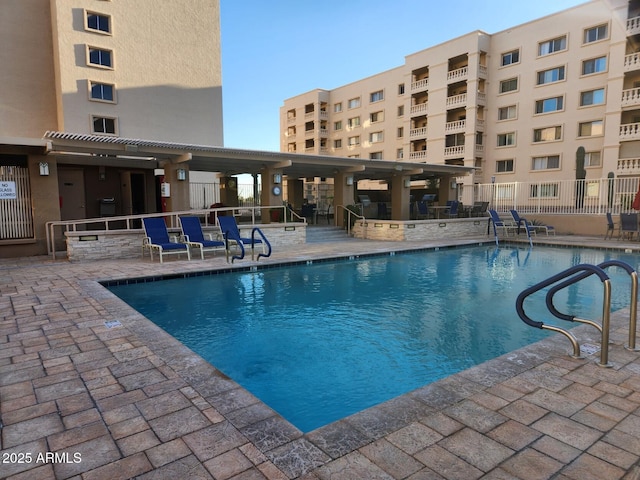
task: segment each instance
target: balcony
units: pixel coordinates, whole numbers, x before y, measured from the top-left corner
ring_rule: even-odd
[[[411,83],[411,92],[413,93],[426,90],[428,89],[429,81],[428,77]]]
[[[446,107],[449,108],[465,107],[467,100],[467,93],[462,93],[464,94],[454,95],[446,98]]]
[[[640,158],[628,158],[624,159],[618,159],[617,164],[617,176],[624,175],[636,175],[640,174]]]
[[[462,132],[465,130],[466,126],[466,120],[456,120],[458,121],[447,122],[445,125],[445,132],[448,133],[453,133]]]
[[[485,120],[483,119],[476,119],[476,129],[479,131],[484,131],[485,125]]]
[[[484,145],[475,144],[475,155],[478,157],[482,157],[484,156],[484,152],[485,150]]]
[[[458,145],[460,146],[445,147],[444,152],[444,157],[447,158],[455,158],[464,157],[465,151],[465,146],[463,145]]]
[[[620,129],[619,138],[620,141],[625,141],[640,140],[640,123],[632,123],[630,124],[624,124],[620,125]]]
[[[632,88],[634,89],[623,90],[622,94],[621,103],[621,107],[635,107],[640,105],[640,88]]]
[[[420,151],[410,152],[410,157],[409,155],[410,160],[421,160],[423,161],[427,159],[427,150],[422,150]]]
[[[427,134],[427,127],[420,127],[422,128],[411,129],[409,133],[410,138],[414,139],[421,138],[426,138]]]
[[[480,78],[482,78],[486,79],[488,76],[488,71],[487,66],[483,65],[479,65],[478,74]]]
[[[625,56],[623,68],[624,72],[628,72],[635,71],[640,69],[640,52],[634,52],[636,53],[629,54]]]
[[[626,27],[627,33],[628,36],[635,35],[640,33],[640,17],[635,17],[630,19],[629,20],[628,18]]]
[[[322,137],[325,138],[329,136],[329,130],[325,128],[322,128],[319,130],[321,138]]]
[[[419,104],[415,105],[414,105],[410,107],[410,115],[426,115],[428,111],[428,102],[427,102]]]
[[[448,72],[447,79],[448,82],[452,82],[466,80],[468,76],[468,66],[464,66],[464,67],[453,70]]]

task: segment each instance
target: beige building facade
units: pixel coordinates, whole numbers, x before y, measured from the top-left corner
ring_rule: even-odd
[[[474,175],[458,179],[460,189],[471,184],[570,180],[576,178],[576,153],[581,146],[584,150],[586,179],[640,175],[640,2],[636,0],[594,0],[564,11],[492,34],[477,31],[406,56],[403,66],[330,90],[314,90],[285,100],[280,113],[281,151],[435,164],[463,165],[476,168]]]

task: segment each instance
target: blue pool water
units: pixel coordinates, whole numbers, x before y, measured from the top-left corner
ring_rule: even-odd
[[[515,314],[515,298],[524,288],[578,263],[596,264],[614,257],[638,267],[638,256],[604,251],[537,247],[532,250],[520,248],[479,246],[332,262],[264,269],[255,272],[231,273],[109,287],[117,295],[262,400],[296,426],[306,432],[543,338],[549,333],[526,326]],[[556,295],[558,310],[591,319],[600,319],[602,310],[602,285],[592,277]],[[630,281],[622,269],[611,268],[614,309],[629,305]],[[544,296],[538,293],[524,304],[528,315],[537,321],[568,326],[552,319],[544,309]]]

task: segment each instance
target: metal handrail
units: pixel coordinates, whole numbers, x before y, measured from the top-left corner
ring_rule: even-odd
[[[610,319],[611,301],[611,285],[610,278],[603,269],[594,265],[584,264],[580,264],[569,268],[538,283],[522,291],[518,296],[516,300],[516,310],[520,318],[528,325],[536,328],[554,331],[564,335],[571,341],[573,348],[573,357],[581,359],[580,346],[575,336],[568,331],[558,327],[546,325],[542,322],[535,321],[525,314],[523,304],[525,299],[529,296],[544,288],[554,284],[568,277],[575,276],[575,281],[578,281],[579,275],[574,275],[580,272],[590,272],[585,277],[594,274],[598,276],[603,285],[603,311],[601,349],[601,355],[600,366],[610,366],[608,362],[608,350]]]
[[[347,234],[351,236],[351,216],[353,216],[357,219],[361,220],[364,226],[367,219],[363,215],[359,215],[343,205],[335,205],[334,208],[335,225],[337,226],[337,215],[335,215],[335,209],[340,208],[347,212]]]
[[[46,234],[47,252],[55,261],[56,257],[56,250],[55,246],[56,240],[56,227],[63,227],[62,232],[73,232],[78,231],[78,226],[89,225],[102,225],[104,231],[138,231],[142,228],[132,226],[132,221],[152,217],[168,217],[170,220],[170,228],[178,228],[179,224],[178,217],[184,215],[204,215],[205,221],[205,226],[215,225],[217,217],[221,212],[227,212],[234,216],[239,215],[241,211],[251,211],[251,224],[256,225],[256,213],[260,210],[260,217],[265,214],[262,210],[269,209],[282,209],[283,213],[282,218],[286,220],[287,205],[273,206],[233,207],[227,207],[167,212],[96,218],[46,222]],[[209,222],[209,218],[212,213],[214,218],[213,222]],[[305,224],[307,219],[302,219]]]
[[[619,260],[609,260],[596,265],[600,268],[604,269],[613,266],[620,267],[628,273],[631,279],[630,308],[628,345],[626,348],[633,351],[637,351],[636,346],[637,314],[638,275],[635,269],[628,264]],[[585,323],[594,323],[587,320],[583,320],[570,315],[559,312],[553,304],[553,296],[560,290],[593,274],[592,272],[584,272],[574,276],[551,288],[548,292],[546,298],[547,307],[554,316],[563,320]],[[602,331],[599,325],[595,324],[594,325]]]
[[[258,233],[262,239],[262,240],[268,248],[267,253],[258,253],[256,260],[258,260],[262,256],[266,258],[271,256],[272,251],[272,247],[270,243],[262,231],[257,227],[253,227],[251,236],[252,246],[252,261],[254,258],[254,250],[255,238],[255,234]]]

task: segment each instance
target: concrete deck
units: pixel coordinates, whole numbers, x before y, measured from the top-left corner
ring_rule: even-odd
[[[627,318],[622,314],[614,315],[609,359],[614,368],[600,368],[593,357],[580,361],[567,356],[568,340],[556,336],[422,388],[305,435],[275,414],[272,410],[103,288],[97,281],[228,268],[222,255],[204,261],[169,259],[163,265],[146,259],[75,264],[43,258],[0,259],[0,402],[1,426],[0,477],[13,479],[235,479],[346,479],[491,479],[640,480],[640,354],[622,348],[627,339]],[[433,247],[438,244],[355,241],[307,244],[278,253],[262,264]],[[535,241],[640,251],[640,243],[580,237],[538,237]],[[491,242],[486,236],[457,243]],[[252,265],[252,261],[241,261],[236,268]]]

